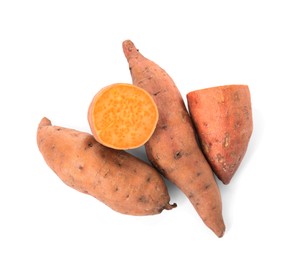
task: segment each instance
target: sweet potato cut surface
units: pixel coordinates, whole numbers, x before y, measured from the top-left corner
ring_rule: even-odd
[[[112,209],[123,214],[136,215],[149,215],[158,214],[165,209],[171,209],[177,205],[169,205],[170,198],[165,184],[161,175],[152,167],[139,159],[124,151],[111,149],[102,145],[90,134],[70,129],[57,126],[52,126],[50,121],[46,118],[42,118],[37,131],[37,143],[40,151],[48,165],[65,184],[79,191],[92,196],[104,203]]]
[[[249,89],[247,85],[226,85],[193,91],[187,94],[188,106],[200,140],[203,151],[218,178],[225,184],[230,183],[231,179],[237,170],[246,152],[253,128],[252,118],[251,101]]]
[[[220,193],[212,171],[197,143],[196,137],[190,116],[187,111],[180,93],[172,79],[163,69],[153,62],[142,55],[130,40],[123,41],[123,50],[129,64],[129,68],[132,76],[133,84],[142,88],[151,94],[158,108],[159,114],[159,118],[157,126],[154,133],[145,145],[147,156],[154,166],[168,179],[180,188],[190,200],[197,212],[208,227],[219,237],[223,236],[225,229],[222,213],[222,205]]]
[[[100,90],[93,99],[89,107],[88,116],[89,125],[93,134],[97,141],[106,146],[111,148],[124,150],[129,149],[136,148],[145,144],[154,132],[158,119],[158,111],[155,103],[150,95],[142,89],[130,84],[118,83],[106,87]]]

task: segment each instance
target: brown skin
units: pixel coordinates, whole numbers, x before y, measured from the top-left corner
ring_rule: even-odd
[[[191,119],[186,109],[181,95],[175,84],[169,75],[161,68],[156,64],[142,55],[130,40],[123,41],[123,50],[128,62],[131,73],[133,84],[142,88],[149,92],[153,97],[159,112],[159,118],[157,126],[154,133],[145,146],[147,155],[152,164],[168,179],[181,189],[190,200],[197,212],[204,222],[218,237],[222,237],[225,231],[225,227],[222,215],[222,205],[220,192],[211,169],[200,149],[197,143]]]
[[[48,165],[58,176],[67,185],[79,191],[90,195],[101,201],[112,209],[123,214],[136,215],[151,215],[158,214],[165,209],[171,209],[177,205],[169,205],[170,198],[165,184],[161,176],[154,168],[124,151],[111,149],[104,146],[97,142],[92,135],[71,129],[51,125],[51,123],[47,118],[43,118],[39,125],[37,133],[37,142],[39,149]]]
[[[229,184],[233,176],[237,170],[246,152],[253,128],[252,117],[251,102],[249,89],[247,85],[226,85],[222,86],[209,88],[194,91],[187,94],[188,107],[197,130],[198,136],[200,140],[203,151],[213,170],[220,180],[225,184]]]

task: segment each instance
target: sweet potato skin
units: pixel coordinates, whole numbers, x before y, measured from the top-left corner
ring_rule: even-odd
[[[65,184],[79,191],[90,195],[101,201],[112,209],[123,214],[134,215],[152,215],[160,213],[164,209],[170,209],[176,205],[169,205],[170,198],[165,184],[161,176],[154,168],[137,158],[121,150],[115,150],[106,147],[97,142],[92,135],[72,129],[65,128],[51,125],[51,122],[47,118],[43,118],[40,123],[37,132],[37,141],[38,147],[48,165]]]
[[[226,85],[222,86],[214,87],[193,91],[187,94],[188,107],[197,131],[203,151],[213,170],[219,179],[225,184],[229,184],[233,176],[236,172],[246,152],[253,129],[251,101],[249,89],[247,85]]]
[[[146,58],[141,54],[130,40],[123,41],[123,51],[128,61],[133,83],[149,92],[153,97],[159,112],[159,119],[154,133],[145,146],[147,155],[152,164],[168,179],[181,189],[191,202],[199,215],[207,226],[219,237],[223,236],[225,229],[222,213],[222,205],[220,192],[211,169],[200,149],[197,143],[191,119],[186,109],[181,95],[175,84],[169,75],[160,67],[152,61]]]

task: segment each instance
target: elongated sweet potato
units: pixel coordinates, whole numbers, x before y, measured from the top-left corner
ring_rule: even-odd
[[[202,149],[210,164],[213,170],[218,177],[224,184],[228,184],[238,168],[246,152],[253,128],[252,117],[251,102],[249,89],[247,85],[226,85],[193,91],[187,94],[188,107],[197,130],[198,135],[201,143]]]
[[[142,55],[130,40],[123,41],[123,50],[129,64],[129,68],[132,76],[133,84],[142,88],[149,92],[153,97],[159,112],[159,118],[157,126],[154,133],[145,146],[147,155],[152,164],[168,179],[180,188],[190,200],[199,215],[207,226],[219,237],[223,236],[225,229],[222,213],[222,205],[220,192],[212,171],[197,143],[196,136],[191,119],[188,113],[181,95],[175,84],[171,78],[163,69],[153,62]]]
[[[177,205],[169,205],[170,198],[165,184],[161,176],[154,168],[122,150],[115,150],[106,147],[97,142],[92,135],[71,129],[51,125],[51,123],[47,118],[43,118],[40,123],[37,132],[37,142],[39,149],[48,165],[58,176],[67,185],[79,191],[90,195],[101,201],[114,210],[123,214],[136,215],[151,215],[160,213],[163,209],[171,209]]]
[[[142,89],[133,85],[124,83],[116,83],[103,88],[95,95],[89,107],[88,114],[88,120],[93,135],[98,142],[108,147],[121,150],[133,149],[141,146],[145,144],[154,132],[158,119],[158,111],[155,103],[149,93]]]

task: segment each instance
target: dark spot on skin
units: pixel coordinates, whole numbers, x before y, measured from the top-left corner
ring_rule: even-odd
[[[63,130],[60,128],[55,129],[58,131],[59,131]]]
[[[189,193],[188,198],[190,199],[194,197],[194,194],[193,193]]]
[[[165,130],[169,127],[167,125],[163,125],[161,128],[164,130]]]
[[[78,169],[81,170],[83,170],[83,166],[81,165],[79,165]]]
[[[54,150],[55,149],[55,145],[52,145],[51,148],[51,150]]]
[[[207,183],[204,187],[205,190],[208,190],[211,185],[211,183]]]
[[[153,93],[153,96],[158,96],[156,95],[160,94],[161,91],[156,91],[158,92]]]
[[[88,191],[84,190],[83,193],[88,194]]]
[[[197,172],[196,175],[197,177],[201,176],[202,173],[201,172]]]
[[[208,123],[207,122],[203,122],[203,126],[206,127],[208,126]]]
[[[129,67],[130,72],[132,69],[132,67]]]
[[[196,205],[197,208],[199,206],[199,202],[198,202],[194,205]]]
[[[123,164],[119,161],[117,161],[115,162],[117,166],[121,167],[122,165]]]
[[[145,196],[143,195],[138,198],[138,202],[143,203],[147,203],[147,200]]]
[[[146,182],[149,183],[151,179],[151,177],[147,177]]]
[[[214,210],[217,208],[216,205],[213,205],[211,209]]]
[[[178,160],[179,159],[182,157],[182,151],[177,151],[174,155],[174,159]]]
[[[120,189],[118,187],[115,187],[115,192],[116,192]]]
[[[130,196],[128,193],[126,196],[126,198],[127,200]]]
[[[87,147],[86,145],[85,150],[89,148],[93,147],[93,143],[92,142],[88,142]]]

